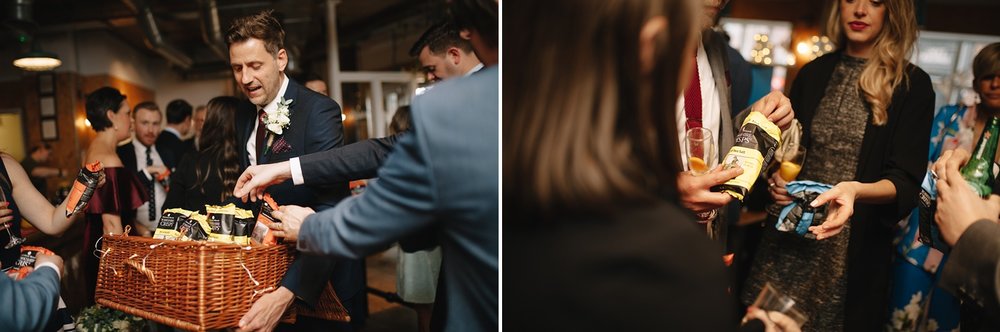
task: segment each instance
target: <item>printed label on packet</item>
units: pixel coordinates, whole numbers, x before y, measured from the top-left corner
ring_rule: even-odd
[[[254,221],[254,217],[252,211],[241,209],[237,209],[232,231],[233,241],[237,244],[243,246],[249,245],[250,241],[250,236],[251,231],[250,227],[255,224]]]
[[[207,220],[210,227],[209,232],[209,240],[214,242],[233,243],[232,228],[236,213],[236,208],[234,204],[230,204],[223,206],[206,205],[207,216]]]
[[[757,177],[761,168],[763,157],[761,153],[757,150],[737,146],[733,146],[727,155],[723,164],[726,169],[739,166],[745,171],[742,174],[726,182],[727,185],[733,185],[745,188],[751,188]],[[725,190],[725,192],[742,201],[743,197],[741,193],[731,190]]]
[[[257,222],[252,231],[251,239],[258,244],[269,245],[273,245],[277,244],[277,240],[273,235],[270,229],[271,224],[280,222],[273,216],[273,212],[280,208],[269,194],[265,194],[261,205],[261,209],[258,215]]]
[[[206,216],[196,212],[193,212],[191,216],[180,225],[178,229],[181,235],[180,241],[198,241],[207,240],[210,229]]]
[[[193,212],[179,208],[173,208],[165,210],[159,221],[153,236],[154,239],[176,240],[180,238],[181,234],[178,230],[179,226],[185,221],[186,221]]]

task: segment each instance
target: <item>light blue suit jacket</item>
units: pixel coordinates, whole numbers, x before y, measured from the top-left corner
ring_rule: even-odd
[[[4,275],[0,276],[0,331],[40,331],[45,328],[57,307],[60,287],[60,279],[56,271],[50,268],[42,268],[34,271],[18,282]]]
[[[498,238],[499,128],[498,69],[492,66],[468,77],[443,82],[426,94],[415,99],[412,105],[413,128],[411,133],[401,137],[378,174],[379,180],[367,188],[363,195],[342,202],[334,208],[317,213],[307,218],[300,229],[298,247],[300,251],[356,260],[389,246],[401,238],[420,230],[436,226],[440,231],[439,239],[443,251],[441,275],[446,281],[442,285],[446,301],[445,331],[494,331],[498,329]]]

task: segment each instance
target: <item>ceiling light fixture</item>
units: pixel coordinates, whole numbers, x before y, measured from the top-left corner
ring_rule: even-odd
[[[13,65],[23,70],[30,71],[49,71],[54,69],[62,64],[62,62],[56,54],[49,52],[42,51],[36,45],[32,51],[23,54],[19,56],[13,61]]]

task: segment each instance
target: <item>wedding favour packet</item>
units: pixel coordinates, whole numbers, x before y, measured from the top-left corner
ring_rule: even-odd
[[[158,223],[153,236],[154,239],[177,240],[181,238],[181,234],[178,230],[181,224],[187,220],[194,212],[179,208],[172,208],[164,211]]]
[[[712,191],[726,193],[741,201],[749,192],[764,167],[770,164],[780,143],[781,131],[776,125],[760,112],[751,112],[743,122],[740,130],[735,137],[735,141],[722,163],[724,170],[740,166],[745,172],[723,184],[711,187]]]
[[[254,216],[252,212],[253,211],[237,208],[232,230],[233,241],[237,244],[242,246],[246,246],[250,244],[249,236],[252,231],[251,227],[254,225]]]
[[[103,172],[103,167],[100,161],[96,161],[80,169],[76,179],[73,184],[67,200],[66,207],[65,216],[68,217],[82,210],[90,200],[94,193],[100,180],[101,172]]]
[[[180,241],[197,241],[208,240],[211,228],[207,220],[207,216],[201,214],[197,212],[193,212],[190,217],[182,222],[178,228],[178,231],[181,235]]]
[[[34,265],[39,254],[43,254],[54,255],[54,253],[46,248],[33,246],[21,246],[21,254],[15,264],[9,267],[4,268],[3,272],[7,273],[10,278],[17,280],[22,280],[34,270]]]
[[[236,216],[236,208],[234,204],[230,204],[223,206],[206,205],[207,219],[210,227],[209,240],[214,242],[233,243],[232,229],[234,220]]]
[[[277,244],[277,240],[273,235],[270,228],[271,224],[280,222],[273,216],[273,212],[278,210],[280,208],[270,195],[265,193],[259,215],[258,213],[257,222],[252,231],[251,238],[256,244],[273,245]]]

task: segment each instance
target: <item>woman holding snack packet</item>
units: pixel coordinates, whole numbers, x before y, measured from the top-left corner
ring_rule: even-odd
[[[86,151],[84,159],[85,163],[99,162],[104,165],[103,171],[107,184],[95,192],[85,211],[88,225],[84,237],[85,273],[87,300],[84,306],[93,304],[93,297],[96,284],[98,261],[95,252],[98,239],[107,234],[123,234],[123,225],[130,224],[134,218],[136,209],[148,200],[148,194],[134,172],[125,169],[115,150],[118,144],[130,136],[131,119],[130,110],[125,97],[116,89],[109,87],[102,87],[89,94],[86,99],[86,109],[87,119],[97,134]]]
[[[770,218],[742,296],[745,304],[751,302],[766,281],[790,295],[809,318],[809,329],[822,330],[871,331],[883,329],[887,314],[893,231],[893,225],[914,208],[921,178],[926,170],[927,144],[933,112],[934,95],[929,77],[923,70],[907,62],[917,34],[913,2],[906,0],[833,0],[826,34],[837,39],[840,50],[819,58],[803,67],[792,86],[789,97],[803,127],[802,143],[811,151],[797,179],[818,187],[824,184],[833,186],[810,202],[798,202],[819,215],[808,228],[815,239],[775,229],[776,216]],[[769,181],[772,198],[781,206],[794,202],[785,189],[786,181],[774,173]]]

